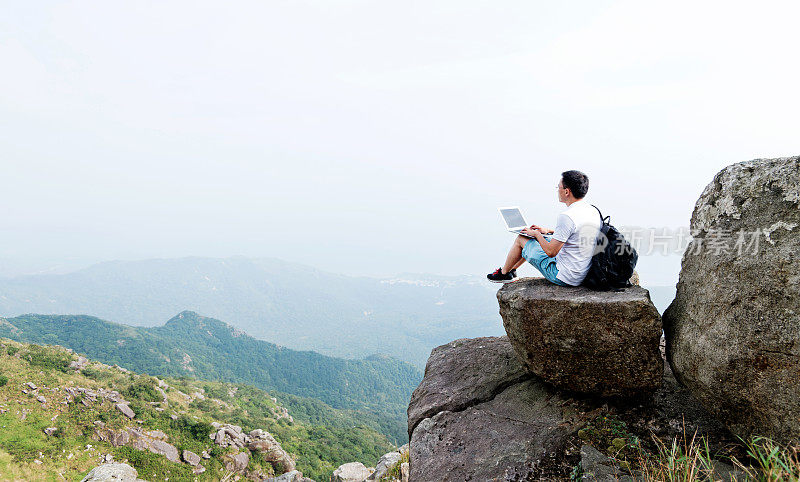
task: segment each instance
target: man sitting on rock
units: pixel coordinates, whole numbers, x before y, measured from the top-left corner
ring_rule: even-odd
[[[513,281],[516,277],[516,269],[523,264],[526,260],[540,271],[545,278],[555,284],[563,286],[577,286],[581,284],[589,269],[601,223],[599,212],[584,200],[589,184],[588,177],[580,171],[570,170],[563,173],[557,187],[559,200],[569,207],[558,216],[555,231],[534,225],[521,231],[529,237],[519,235],[512,246],[504,266],[486,276],[492,282],[505,283]]]

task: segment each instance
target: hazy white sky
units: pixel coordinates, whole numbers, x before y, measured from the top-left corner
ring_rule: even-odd
[[[94,260],[164,256],[273,256],[343,273],[379,275],[406,271],[450,274],[485,273],[499,266],[513,237],[505,231],[495,207],[520,204],[531,222],[552,225],[559,210],[555,190],[560,171],[579,168],[591,177],[590,197],[620,225],[677,227],[687,225],[695,199],[718,170],[735,161],[800,154],[798,2],[696,2],[382,1],[124,2],[106,1],[2,2],[0,21],[0,164],[0,257],[6,264],[40,260]],[[678,258],[642,257],[639,266],[646,283],[674,283]]]

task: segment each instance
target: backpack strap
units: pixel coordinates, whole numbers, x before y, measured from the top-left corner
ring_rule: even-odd
[[[602,213],[601,212],[598,207],[592,204],[592,205],[598,212],[600,216],[601,221],[601,225],[606,225],[610,224],[610,216],[603,217]]]

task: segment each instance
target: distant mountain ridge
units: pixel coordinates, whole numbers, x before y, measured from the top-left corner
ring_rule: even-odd
[[[432,348],[456,338],[502,334],[502,324],[495,306],[496,286],[479,277],[453,277],[407,274],[383,279],[338,275],[278,259],[227,258],[187,258],[104,262],[72,273],[55,275],[34,275],[0,279],[0,316],[15,316],[26,313],[62,314],[79,313],[137,326],[154,326],[178,312],[190,310],[227,321],[255,337],[294,349],[311,350],[337,357],[360,358],[376,353],[387,354],[423,367]]]
[[[296,351],[253,338],[244,332],[219,320],[184,311],[158,327],[133,327],[82,315],[25,315],[0,320],[0,336],[23,342],[61,345],[108,364],[115,364],[152,375],[165,376],[190,376],[202,379],[253,384],[257,387],[320,400],[337,409],[357,411],[365,423],[398,441],[405,439],[405,412],[411,393],[422,378],[421,372],[413,366],[389,357],[375,356],[362,360],[339,359],[307,351]]]

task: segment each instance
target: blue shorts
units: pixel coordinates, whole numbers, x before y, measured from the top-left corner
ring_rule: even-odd
[[[557,278],[558,271],[555,257],[548,257],[536,239],[530,239],[524,246],[522,253],[522,257],[539,270],[545,278],[555,284],[562,286],[571,286]],[[545,237],[549,242],[549,235]]]

